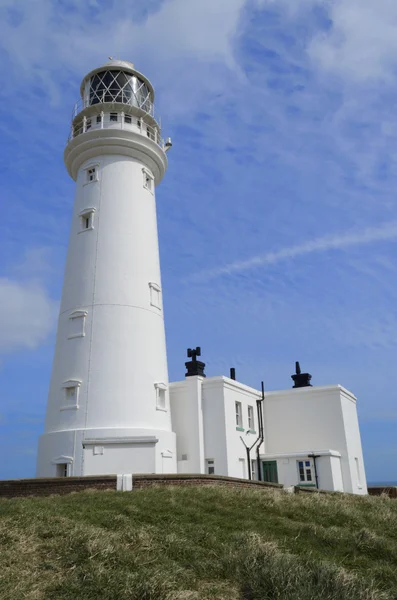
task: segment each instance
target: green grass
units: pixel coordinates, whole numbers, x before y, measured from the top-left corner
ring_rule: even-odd
[[[211,487],[150,487],[130,493],[104,492],[82,492],[65,496],[0,500],[0,599],[59,600],[194,600],[198,599],[293,600],[397,600],[397,501],[382,497],[305,494],[293,495],[273,491],[226,489]]]

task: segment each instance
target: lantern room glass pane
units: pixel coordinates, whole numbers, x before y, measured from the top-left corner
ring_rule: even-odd
[[[148,86],[134,75],[121,71],[105,71],[97,72],[90,80],[88,104],[93,105],[101,103],[121,103],[139,107],[148,112],[153,113]]]

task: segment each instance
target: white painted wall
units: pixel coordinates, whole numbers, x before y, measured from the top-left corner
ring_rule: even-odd
[[[149,443],[108,443],[103,445],[99,444],[90,444],[85,446],[84,451],[84,469],[86,474],[95,475],[103,474],[104,465],[108,473],[156,473],[155,442]]]
[[[206,378],[203,382],[202,392],[203,400],[203,420],[204,442],[204,458],[214,460],[215,474],[227,476],[228,472],[228,458],[226,435],[227,430],[226,425],[225,404],[224,399],[223,378]]]
[[[293,454],[305,451],[316,452],[320,448],[330,448],[341,453],[341,465],[343,488],[345,492],[356,493],[366,493],[365,476],[363,467],[363,477],[364,485],[360,488],[353,485],[356,476],[353,467],[354,455],[359,457],[363,466],[361,445],[356,407],[356,399],[352,394],[340,386],[309,387],[266,393],[264,417],[265,424],[266,440],[265,446],[266,454],[289,453]],[[342,487],[339,480],[338,489]]]
[[[248,472],[247,457],[245,448],[241,438],[243,438],[246,444],[252,445],[258,436],[258,426],[256,410],[256,399],[260,397],[260,392],[231,379],[224,377],[220,380],[222,380],[224,391],[226,434],[228,465],[228,475],[234,477],[241,477],[244,471],[247,478]],[[243,432],[237,429],[236,423],[235,402],[240,402],[242,406],[242,413],[243,421],[242,426]],[[248,433],[248,406],[253,406],[254,410],[254,433]],[[256,459],[256,446],[251,452],[251,459]]]
[[[311,451],[306,451],[282,456],[278,455],[262,455],[263,460],[276,460],[277,464],[279,484],[281,483],[286,487],[294,485],[305,485],[311,487],[316,487],[314,463],[314,459],[310,457]],[[332,491],[343,491],[343,486],[341,474],[341,458],[338,452],[331,450],[316,450],[316,464],[318,479],[318,485],[320,489]],[[309,484],[308,482],[300,483],[298,461],[309,461],[311,464],[312,482]]]
[[[346,390],[341,388],[341,402],[344,426],[346,437],[346,443],[349,466],[351,477],[351,488],[347,491],[357,494],[368,494],[361,440],[359,425],[355,398]]]
[[[184,381],[170,384],[170,395],[171,409],[173,417],[173,426],[177,439],[177,452],[178,472],[183,473],[205,473],[204,452],[204,439],[203,420],[202,397],[202,389],[203,377],[187,377]]]

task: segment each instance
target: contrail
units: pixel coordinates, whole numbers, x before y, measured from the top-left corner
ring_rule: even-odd
[[[277,251],[259,255],[243,261],[237,261],[221,267],[199,273],[191,278],[197,281],[214,279],[226,274],[231,274],[237,272],[245,271],[255,267],[268,265],[277,263],[287,259],[292,259],[304,255],[334,249],[343,249],[352,246],[371,243],[377,241],[397,239],[397,221],[393,221],[376,227],[370,227],[358,232],[348,232],[340,234],[326,236],[317,238],[306,243],[283,248]]]

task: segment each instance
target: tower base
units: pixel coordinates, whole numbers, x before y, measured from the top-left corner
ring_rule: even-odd
[[[176,448],[176,437],[174,433],[160,430],[138,429],[113,429],[93,429],[61,431],[44,434],[40,437],[38,452],[36,477],[43,477],[99,475],[125,473],[177,473]]]

